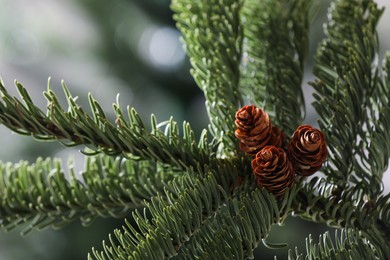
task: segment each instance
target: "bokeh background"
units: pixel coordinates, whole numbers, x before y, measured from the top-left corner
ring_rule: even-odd
[[[169,6],[170,0],[122,0],[110,1],[74,0],[37,0],[33,1],[13,0],[0,0],[0,76],[10,93],[18,94],[13,86],[15,79],[24,84],[38,105],[45,110],[46,102],[41,93],[47,88],[49,76],[51,86],[66,103],[60,86],[63,79],[75,97],[79,95],[79,103],[88,108],[87,95],[90,91],[109,115],[114,116],[111,107],[119,92],[121,105],[134,107],[147,122],[153,112],[161,122],[173,116],[177,122],[189,121],[198,134],[208,123],[202,92],[195,84],[189,73],[190,66],[179,39],[181,34],[176,30]],[[101,241],[108,238],[108,233],[124,224],[121,220],[99,219],[89,227],[82,227],[80,223],[76,222],[59,231],[51,229],[35,232],[24,238],[19,236],[20,228],[9,232],[0,231],[0,260],[35,259],[84,259],[92,247],[101,248]],[[77,147],[73,149],[63,147],[56,143],[47,143],[37,142],[30,137],[19,136],[0,125],[0,160],[4,162],[16,162],[23,160],[34,162],[38,156],[53,156],[62,158],[66,162],[70,157],[74,159],[77,168],[82,170],[84,158],[79,152]],[[284,260],[288,249],[295,245],[304,250],[305,237],[312,234],[315,239],[328,228],[321,225],[305,222],[296,218],[289,218],[285,226],[273,228],[268,241],[275,243],[286,243],[290,245],[282,250],[274,251],[260,246],[256,259],[273,259],[272,255],[277,254]],[[312,22],[310,53],[308,57],[304,81],[307,106],[307,123],[314,124],[317,117],[310,104],[313,100],[311,96],[312,91],[306,82],[313,80],[311,72],[312,60],[316,45],[323,37],[322,28],[330,1],[318,1],[318,13]],[[382,17],[379,27],[381,54],[390,49],[390,35],[389,30],[390,14],[388,9]],[[390,191],[390,174],[385,174],[385,193]],[[376,1],[382,6],[390,6],[389,1]]]

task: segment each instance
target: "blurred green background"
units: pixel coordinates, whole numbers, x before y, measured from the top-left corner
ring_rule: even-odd
[[[79,103],[88,108],[87,93],[91,92],[109,115],[113,116],[111,106],[120,92],[119,99],[123,107],[128,105],[135,107],[145,121],[149,121],[150,114],[154,113],[161,122],[172,116],[179,122],[184,120],[189,121],[199,137],[200,130],[207,127],[208,121],[204,105],[203,95],[189,74],[190,66],[179,39],[180,35],[175,27],[169,7],[170,1],[164,0],[118,0],[114,1],[70,0],[51,1],[47,0],[26,1],[18,0],[0,0],[0,76],[10,92],[17,95],[12,82],[16,79],[23,83],[30,92],[32,97],[41,108],[45,109],[46,103],[42,95],[47,85],[47,78],[51,76],[51,85],[66,104],[60,87],[63,78],[74,96],[79,96]],[[123,224],[121,220],[99,219],[89,227],[82,227],[78,221],[59,231],[48,229],[33,233],[23,239],[19,234],[20,230],[14,230],[7,233],[0,231],[0,260],[37,259],[84,259],[92,247],[101,248],[101,241],[108,238],[108,234]],[[14,162],[25,160],[32,162],[39,156],[53,156],[62,158],[66,162],[69,157],[73,158],[77,169],[82,169],[84,158],[76,148],[64,148],[56,143],[40,143],[29,137],[19,136],[0,125],[0,160]],[[273,259],[273,255],[278,254],[284,260],[288,249],[295,245],[304,250],[304,238],[311,233],[315,239],[326,230],[325,226],[306,222],[296,218],[289,218],[285,226],[273,228],[268,242],[290,244],[285,249],[276,251],[260,246],[256,259]],[[316,115],[310,105],[312,101],[311,91],[306,82],[313,80],[311,73],[312,59],[316,45],[323,36],[322,27],[330,1],[318,1],[318,12],[312,23],[311,34],[311,46],[304,80],[305,95],[308,106],[306,122],[315,125]],[[390,47],[390,37],[389,30],[390,14],[386,11],[379,27],[381,43],[381,53]],[[379,5],[390,5],[383,0]],[[390,189],[387,184],[386,193]]]

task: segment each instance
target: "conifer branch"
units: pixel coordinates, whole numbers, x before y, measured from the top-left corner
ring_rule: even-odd
[[[133,213],[133,217],[137,224],[139,231],[138,231],[128,223],[126,227],[123,227],[123,231],[117,230],[114,232],[118,242],[115,241],[110,237],[111,246],[103,244],[103,252],[99,252],[93,249],[93,255],[96,259],[121,259],[125,258],[144,259],[161,259],[176,256],[182,245],[192,237],[192,235],[200,229],[204,221],[213,215],[225,204],[229,197],[227,190],[218,184],[214,174],[209,173],[204,177],[191,178],[188,175],[183,178],[181,183],[174,181],[171,186],[175,189],[165,191],[165,195],[168,199],[164,199],[160,196],[154,197],[148,205],[148,211],[145,210],[143,214],[137,211]],[[151,222],[148,218],[146,212],[152,216]],[[232,178],[226,174],[225,178]],[[93,256],[89,255],[89,260]]]
[[[243,90],[250,101],[268,112],[273,122],[289,135],[293,133],[297,126],[302,123],[305,109],[303,93],[301,87],[303,72],[304,60],[307,52],[309,24],[309,13],[311,6],[311,1],[301,0],[296,1],[286,0],[280,1],[268,0],[264,1],[256,0],[247,0],[244,5],[243,12],[245,40],[244,42],[243,79],[241,83]]]
[[[193,68],[191,72],[198,86],[203,90],[206,100],[206,106],[210,120],[211,125],[210,129],[212,134],[217,140],[223,144],[224,150],[223,154],[227,154],[237,149],[236,141],[234,137],[234,118],[236,110],[242,103],[242,99],[238,89],[240,74],[239,67],[241,59],[242,39],[242,28],[240,22],[240,10],[242,5],[242,1],[230,0],[202,0],[198,1],[182,0],[173,0],[171,6],[172,10],[176,13],[174,17],[181,32],[185,43],[185,49],[190,59]]]
[[[314,177],[308,183],[304,177],[298,177],[298,183],[291,186],[282,197],[276,197],[263,189],[258,189],[250,160],[237,150],[237,141],[233,134],[235,110],[244,102],[242,93],[269,112],[273,122],[289,135],[304,118],[304,103],[301,86],[304,60],[308,44],[308,21],[312,1],[298,0],[199,0],[172,0],[172,7],[178,27],[182,31],[186,50],[193,66],[192,74],[200,88],[204,91],[213,140],[209,143],[205,129],[198,143],[188,123],[184,123],[182,135],[176,122],[171,119],[160,124],[152,115],[150,132],[133,108],[123,111],[118,102],[113,105],[116,121],[111,123],[96,100],[89,94],[89,100],[92,113],[88,114],[79,105],[63,83],[63,87],[68,103],[68,110],[63,110],[56,95],[49,87],[44,94],[48,102],[46,113],[36,106],[23,86],[16,82],[21,98],[11,97],[0,81],[0,123],[20,134],[31,135],[37,139],[59,141],[69,146],[84,145],[89,148],[85,153],[99,155],[88,159],[83,173],[78,177],[69,163],[70,169],[67,175],[59,160],[38,159],[36,163],[0,164],[0,227],[7,229],[23,224],[27,225],[24,233],[49,226],[59,228],[78,218],[86,225],[97,217],[121,217],[131,212],[136,225],[127,223],[121,230],[117,229],[100,251],[93,248],[87,258],[108,259],[220,258],[254,258],[253,249],[261,242],[272,247],[266,240],[272,225],[282,223],[289,214],[343,230],[333,243],[327,233],[322,236],[318,244],[308,237],[306,259],[326,258],[341,259],[348,257],[371,259],[390,259],[390,195],[381,195],[383,172],[387,169],[390,152],[390,52],[386,57],[382,72],[375,62],[378,54],[377,23],[383,11],[370,0],[336,0],[332,6],[325,39],[318,49],[314,73],[318,79],[313,84],[316,100],[314,105],[320,116],[320,126],[327,136],[330,158],[324,169],[327,178]],[[278,185],[274,174],[278,165],[274,164],[269,180],[271,186]],[[304,259],[297,250],[289,253],[290,259]],[[244,56],[242,72],[246,75],[241,78],[240,65],[243,51],[249,54]],[[291,162],[291,183],[294,178]]]
[[[182,258],[193,258],[228,259],[232,259],[236,258],[243,259],[254,259],[253,250],[262,242],[269,247],[273,246],[267,243],[266,239],[271,229],[272,225],[283,223],[285,218],[290,211],[292,200],[289,199],[294,197],[298,189],[295,185],[286,194],[282,202],[276,201],[272,195],[264,190],[252,190],[242,186],[240,196],[229,200],[223,208],[218,213],[215,218],[210,218],[206,220],[203,226],[181,249],[179,253]],[[252,184],[252,189],[256,186]]]
[[[69,163],[69,173],[65,172],[59,160],[39,159],[33,165],[23,161],[14,165],[10,163],[6,164],[0,163],[0,226],[8,230],[23,224],[28,224],[22,232],[24,235],[34,229],[42,229],[48,226],[59,228],[76,219],[80,219],[83,225],[87,225],[97,217],[122,217],[134,209],[144,205],[151,197],[162,194],[168,182],[182,173],[170,168],[159,166],[156,162],[138,161],[118,158],[114,159],[104,155],[87,158],[85,169],[80,175],[74,172],[72,164]]]
[[[319,126],[326,132],[330,153],[328,163],[324,170],[326,175],[340,186],[345,185],[350,181],[359,185],[367,187],[368,194],[380,191],[382,168],[380,173],[375,169],[371,169],[371,163],[365,160],[365,154],[371,140],[367,133],[376,127],[369,123],[369,117],[367,111],[374,111],[378,103],[374,100],[368,100],[372,93],[379,91],[381,95],[387,93],[379,89],[381,84],[378,75],[378,69],[375,63],[378,53],[378,48],[376,27],[383,10],[378,8],[374,1],[348,0],[337,0],[331,7],[329,21],[325,32],[327,37],[318,48],[314,73],[318,78],[316,82],[312,83],[316,91],[314,105],[320,117]]]
[[[367,173],[371,173],[370,184],[367,189],[374,199],[382,192],[382,177],[388,167],[388,163],[390,156],[390,128],[390,79],[389,75],[390,71],[390,53],[387,53],[383,66],[383,80],[377,82],[376,87],[373,91],[370,99],[368,99],[369,107],[367,110],[367,116],[365,120],[366,130],[359,133],[361,138],[357,145],[357,149],[364,150],[368,152],[359,154],[362,163],[358,164],[360,168]]]
[[[117,242],[110,236],[111,247],[103,242],[103,252],[94,249],[88,259],[120,259],[124,258],[143,259],[156,259],[176,257],[185,258],[201,257],[232,258],[244,258],[253,257],[253,249],[267,237],[272,225],[282,223],[291,209],[292,199],[298,190],[294,186],[283,200],[278,202],[273,195],[264,190],[257,190],[252,180],[248,179],[232,192],[232,181],[236,178],[236,174],[219,175],[227,169],[213,173],[209,173],[203,178],[194,179],[185,177],[181,185],[173,184],[174,191],[166,192],[167,201],[158,196],[152,199],[142,216],[138,211],[132,215],[137,224],[138,229],[128,224],[122,231],[118,230],[114,232]],[[153,217],[150,221],[147,217],[148,213]],[[219,185],[218,182],[225,183],[225,185]],[[221,182],[221,178],[226,180]]]
[[[316,244],[310,235],[306,240],[306,255],[299,253],[296,247],[295,252],[289,251],[289,260],[295,259],[300,260],[306,259],[310,260],[319,259],[330,259],[334,260],[351,259],[365,259],[369,260],[380,259],[380,255],[374,246],[370,242],[362,238],[359,232],[353,229],[342,229],[339,235],[336,229],[335,234],[335,241],[333,242],[328,231],[319,237],[319,242]]]
[[[67,112],[62,108],[56,94],[49,88],[44,94],[48,102],[46,114],[35,106],[27,91],[20,83],[15,83],[23,101],[9,95],[0,81],[0,90],[3,100],[0,104],[0,123],[20,134],[30,135],[40,140],[57,140],[68,146],[84,144],[94,152],[101,152],[111,155],[122,155],[126,157],[137,157],[156,160],[185,169],[191,166],[196,167],[198,163],[206,163],[213,159],[212,144],[208,143],[206,129],[201,136],[199,142],[197,142],[193,131],[188,123],[183,122],[183,138],[180,137],[178,124],[171,119],[158,125],[156,118],[152,115],[151,120],[152,129],[150,133],[134,108],[127,108],[127,120],[118,102],[113,105],[116,116],[115,124],[111,123],[96,100],[89,94],[89,99],[92,115],[87,114],[76,102],[65,85],[63,87],[69,106]],[[164,133],[159,127],[165,126]]]
[[[293,214],[314,222],[325,223],[330,227],[341,228],[353,227],[358,230],[377,248],[379,253],[386,259],[390,257],[389,239],[390,235],[389,223],[390,217],[390,195],[382,196],[371,200],[358,188],[353,186],[341,188],[321,178],[315,177],[309,183],[305,184],[303,189],[300,189],[297,195],[294,199],[293,207]]]

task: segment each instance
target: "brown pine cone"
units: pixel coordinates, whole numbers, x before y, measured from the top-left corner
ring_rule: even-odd
[[[293,165],[296,172],[301,175],[306,176],[311,175],[320,169],[327,156],[327,147],[324,134],[319,130],[308,125],[302,125],[297,128],[292,137],[288,145],[288,154],[289,158]]]
[[[254,173],[256,177],[257,183],[259,187],[264,187],[268,191],[279,197],[283,195],[288,187],[292,185],[294,181],[294,173],[292,165],[283,149],[272,146],[265,146],[261,151],[257,153],[255,159],[252,160],[252,168]]]
[[[268,114],[261,109],[253,105],[249,106],[245,106],[238,110],[236,114],[236,118],[235,123],[237,127],[235,132],[235,136],[240,140],[240,149],[244,152],[254,157],[261,149],[267,145],[271,144],[272,138],[272,125],[269,119]]]

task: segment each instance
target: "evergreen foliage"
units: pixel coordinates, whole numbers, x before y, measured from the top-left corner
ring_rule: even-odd
[[[223,153],[233,152],[236,148],[236,141],[234,137],[234,116],[237,109],[242,102],[242,99],[239,92],[240,66],[242,51],[242,45],[243,33],[240,18],[240,11],[242,7],[242,0],[185,1],[179,0],[172,0],[172,8],[175,12],[174,18],[177,22],[177,27],[181,30],[185,44],[185,48],[193,67],[191,72],[197,84],[204,92],[206,100],[206,107],[209,115],[211,132],[218,142],[221,142],[223,146]]]
[[[333,242],[328,232],[324,234],[319,237],[320,242],[316,244],[310,236],[306,240],[306,255],[305,257],[296,250],[294,255],[291,250],[289,253],[289,259],[358,259],[378,259],[378,254],[374,247],[366,240],[361,238],[359,234],[356,230],[346,230],[342,229],[339,237],[337,231],[335,233],[335,242]]]
[[[9,230],[18,225],[28,223],[22,233],[26,234],[35,228],[41,229],[49,225],[59,228],[76,219],[80,219],[83,224],[87,225],[97,217],[122,217],[131,210],[145,205],[145,201],[158,194],[163,192],[169,182],[176,176],[177,172],[171,168],[164,168],[152,161],[135,161],[130,159],[114,158],[103,156],[89,157],[86,163],[86,169],[80,174],[76,174],[69,162],[69,172],[65,172],[60,161],[40,158],[34,164],[30,165],[25,162],[21,162],[15,165],[9,163],[0,165],[0,172],[2,177],[0,181],[0,192],[2,200],[0,211],[2,217],[1,227]]]
[[[308,35],[311,1],[293,1],[289,0],[275,1],[271,0],[267,1],[247,0],[244,5],[242,19],[246,38],[244,47],[246,52],[243,63],[242,91],[249,100],[260,107],[264,107],[267,113],[271,115],[271,121],[280,127],[286,134],[291,135],[299,124],[301,124],[304,116],[304,99],[301,86],[304,66],[304,62],[308,46]]]
[[[197,141],[189,124],[184,121],[182,133],[173,119],[158,123],[155,117],[151,115],[151,130],[147,128],[133,107],[122,110],[118,101],[113,106],[116,118],[113,123],[107,118],[98,101],[89,95],[91,113],[85,113],[63,83],[63,87],[68,103],[68,109],[62,108],[56,94],[49,88],[44,94],[47,100],[47,112],[38,108],[20,83],[16,83],[21,98],[11,97],[1,82],[0,122],[15,132],[41,140],[58,141],[67,146],[83,145],[87,148],[83,151],[88,157],[82,174],[76,174],[70,161],[66,171],[58,159],[39,159],[34,163],[0,163],[0,227],[7,230],[20,225],[26,226],[22,234],[47,227],[60,228],[77,219],[86,225],[97,217],[129,217],[134,219],[108,237],[110,242],[103,242],[103,250],[92,249],[88,259],[159,259],[168,258],[237,259],[254,258],[253,251],[261,242],[275,249],[284,245],[271,245],[266,239],[273,225],[280,224],[290,215],[341,229],[333,241],[327,232],[315,243],[309,236],[305,256],[297,250],[289,252],[289,259],[390,259],[390,195],[382,194],[382,178],[390,156],[390,54],[386,55],[382,68],[378,64],[378,38],[376,27],[382,12],[372,0],[337,0],[331,5],[325,38],[319,46],[315,62],[314,105],[320,117],[319,126],[326,134],[330,156],[323,169],[325,177],[300,178],[281,199],[257,187],[247,158],[237,148],[237,141],[234,136],[234,114],[241,104],[249,101],[265,108],[276,124],[289,134],[304,120],[304,102],[301,87],[304,61],[308,46],[308,34],[312,1],[296,0],[248,0],[244,1],[224,0],[172,0],[174,18],[183,35],[186,50],[193,66],[192,73],[199,87],[204,91],[210,123],[211,141],[205,129]]]
[[[388,88],[380,86],[387,80],[381,81],[377,64],[374,63],[378,57],[378,47],[376,27],[383,10],[377,8],[373,2],[348,1],[338,1],[333,4],[330,12],[332,21],[326,28],[327,38],[320,44],[314,73],[317,77],[317,81],[313,85],[316,90],[315,96],[317,100],[314,105],[321,118],[319,124],[326,132],[329,143],[335,144],[329,147],[332,151],[328,164],[324,171],[329,178],[334,180],[341,186],[351,182],[363,187],[376,197],[381,190],[381,177],[387,165],[388,157],[381,162],[376,162],[380,157],[373,158],[373,154],[377,149],[378,142],[371,143],[376,131],[383,131],[382,121],[388,107],[388,100],[383,100],[378,94],[388,99],[390,92]],[[387,65],[385,65],[385,73],[388,74]],[[388,148],[382,147],[387,152]],[[384,142],[386,146],[389,142]]]
[[[19,134],[30,135],[39,140],[57,140],[67,146],[73,146],[81,144],[86,145],[89,149],[86,153],[90,154],[102,152],[112,156],[119,155],[130,157],[140,157],[146,159],[156,160],[183,168],[202,162],[207,162],[211,153],[206,130],[202,133],[199,144],[196,142],[193,131],[188,123],[183,122],[183,135],[181,139],[177,123],[172,119],[159,124],[152,114],[151,119],[152,131],[147,131],[142,120],[137,113],[134,108],[127,108],[127,121],[125,115],[121,109],[118,101],[113,106],[116,116],[115,124],[110,122],[97,101],[89,94],[89,99],[92,115],[87,114],[77,103],[63,82],[63,87],[69,106],[66,112],[61,106],[56,94],[51,90],[49,80],[48,89],[44,94],[48,102],[46,114],[34,104],[25,88],[20,83],[16,82],[22,101],[9,95],[0,81],[0,90],[4,103],[0,103],[0,122]],[[165,131],[160,130],[161,126],[165,126]]]

